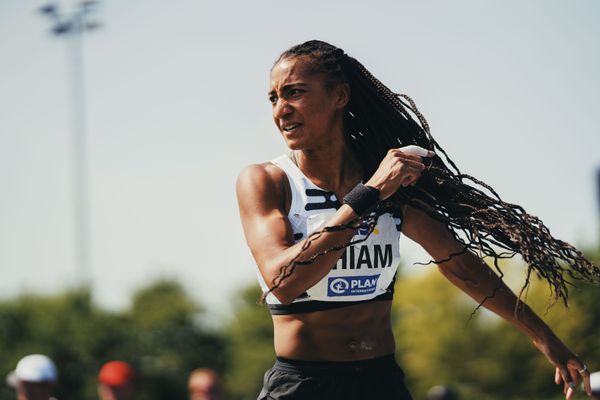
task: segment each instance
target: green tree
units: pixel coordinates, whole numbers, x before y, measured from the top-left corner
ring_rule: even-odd
[[[4,376],[15,367],[18,360],[24,355],[32,353],[44,353],[54,359],[59,368],[60,382],[57,388],[57,397],[63,398],[90,397],[90,386],[94,382],[95,376],[86,375],[83,371],[97,371],[97,358],[103,353],[105,348],[114,344],[119,340],[122,321],[116,320],[92,305],[89,289],[81,289],[57,296],[26,296],[0,305],[0,336],[4,347],[0,355],[0,374]],[[8,397],[5,391],[2,398],[14,398],[12,394]]]
[[[228,356],[230,364],[225,378],[230,398],[238,400],[255,399],[262,386],[264,372],[273,365],[275,358],[273,343],[273,327],[268,308],[264,305],[256,305],[261,294],[259,286],[254,284],[242,290],[235,298],[235,304],[236,314],[225,330],[228,343]]]
[[[403,277],[397,285],[393,311],[394,328],[398,345],[398,356],[401,366],[406,370],[408,384],[416,398],[423,398],[428,388],[436,384],[450,384],[458,390],[462,399],[561,399],[562,390],[553,383],[553,368],[527,337],[511,325],[486,311],[480,310],[471,318],[477,304],[449,283],[433,266],[428,272]],[[600,359],[598,340],[600,333],[600,289],[582,283],[571,291],[570,309],[564,308],[560,303],[548,308],[550,294],[544,282],[534,279],[527,293],[527,302],[573,350],[580,353],[591,369],[598,368]],[[507,273],[506,281],[518,293],[524,277],[524,266],[514,260],[502,267]]]
[[[187,379],[190,371],[199,367],[211,367],[221,374],[225,369],[224,344],[218,333],[209,332],[198,323],[198,317],[201,310],[176,281],[160,281],[140,290],[134,295],[132,309],[126,316],[131,322],[131,331],[118,350],[111,354],[111,358],[120,358],[130,361],[139,373],[137,399],[154,399],[183,398],[187,397]]]
[[[59,380],[56,393],[58,399],[96,399],[96,376],[101,365],[108,360],[120,359],[131,363],[136,372],[137,399],[143,400],[181,398],[186,398],[186,380],[190,371],[200,366],[209,366],[220,372],[225,371],[224,344],[219,334],[207,330],[197,321],[201,310],[184,291],[179,284],[173,281],[159,281],[139,290],[134,296],[132,309],[117,313],[109,313],[97,307],[92,303],[89,290],[83,289],[56,296],[25,296],[0,304],[0,376],[4,377],[9,371],[13,370],[18,360],[26,354],[39,353],[47,354],[55,361],[59,370]],[[0,393],[0,400],[14,399],[14,394],[5,388]]]

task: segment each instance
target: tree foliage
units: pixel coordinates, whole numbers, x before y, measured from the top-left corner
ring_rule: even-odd
[[[89,289],[81,289],[54,296],[23,296],[0,304],[0,377],[5,377],[23,355],[42,352],[54,359],[59,369],[59,382],[55,396],[60,399],[96,399],[96,376],[101,365],[108,360],[119,359],[129,362],[137,373],[137,400],[187,399],[186,382],[189,372],[198,367],[212,367],[224,377],[226,399],[238,400],[255,399],[261,387],[264,372],[272,366],[274,359],[272,322],[267,308],[256,303],[260,296],[258,285],[254,283],[240,290],[233,298],[235,313],[217,332],[202,325],[202,308],[174,281],[162,280],[142,288],[133,295],[131,307],[121,312],[107,312],[92,303]],[[400,364],[406,373],[408,386],[416,399],[424,398],[427,389],[436,384],[451,384],[463,399],[561,399],[561,389],[553,384],[553,368],[522,333],[486,311],[480,310],[470,318],[477,305],[449,283],[433,266],[421,273],[407,274],[398,278],[392,316]],[[548,309],[549,289],[543,282],[534,281],[527,293],[527,301],[532,307],[574,351],[580,354],[591,370],[600,370],[600,291],[597,287],[578,285],[572,288],[570,309],[559,304]],[[512,273],[507,278],[514,290],[519,291],[522,276]],[[12,391],[2,385],[0,400],[15,399]],[[522,266],[512,263],[503,267],[505,271],[523,271]],[[590,257],[600,262],[600,252]]]
[[[32,353],[48,354],[56,363],[59,370],[59,379],[55,397],[66,399],[96,399],[96,375],[103,362],[115,359],[127,361],[133,366],[137,374],[136,382],[138,399],[186,398],[186,377],[193,368],[210,365],[220,371],[225,370],[225,361],[223,357],[224,343],[218,334],[208,332],[196,322],[199,308],[175,281],[159,281],[136,292],[131,309],[118,313],[109,313],[92,304],[89,290],[79,290],[56,296],[25,296],[0,305],[0,336],[2,347],[0,354],[0,375],[5,376],[11,371],[22,356]],[[14,399],[14,394],[5,388],[0,394],[0,399]]]
[[[262,386],[264,372],[273,365],[275,358],[273,343],[273,327],[269,312],[266,306],[256,304],[261,294],[260,289],[256,283],[242,290],[235,300],[236,306],[236,315],[227,328],[225,332],[229,346],[229,354],[230,368],[227,373],[226,380],[231,399],[242,400],[255,400]]]
[[[427,389],[436,384],[448,384],[457,389],[463,399],[561,399],[562,390],[553,383],[554,369],[541,353],[535,348],[527,337],[511,325],[486,311],[480,310],[471,318],[477,304],[449,283],[434,267],[426,272],[405,277],[397,285],[394,306],[394,328],[397,341],[399,362],[406,372],[408,384],[415,398],[424,398]],[[550,291],[543,281],[534,280],[525,300],[569,346],[583,358],[591,370],[600,369],[600,290],[596,287],[582,284],[572,288],[572,303],[568,309],[558,304],[549,308]],[[510,272],[507,279],[515,292],[519,292],[523,277],[516,273],[525,269],[516,262],[512,262],[503,269]]]

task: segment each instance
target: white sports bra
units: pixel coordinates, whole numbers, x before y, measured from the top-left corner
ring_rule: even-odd
[[[332,270],[316,284],[289,304],[283,304],[271,293],[267,294],[266,301],[272,314],[289,314],[310,312],[347,306],[361,302],[387,300],[392,300],[395,276],[399,262],[399,244],[401,225],[401,216],[387,213],[379,217],[376,227],[369,237],[365,240],[366,230],[359,229],[352,241],[364,240],[346,248]],[[313,232],[322,228],[341,205],[333,193],[319,188],[304,175],[288,155],[283,155],[270,161],[283,170],[287,176],[290,186],[292,198],[288,218],[294,233],[295,242],[302,241]],[[267,285],[259,271],[258,279],[264,294],[268,290]],[[310,264],[296,266],[296,268],[310,268]]]

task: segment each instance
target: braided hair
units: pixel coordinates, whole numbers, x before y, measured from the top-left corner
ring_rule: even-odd
[[[503,274],[498,263],[499,259],[513,258],[518,252],[528,265],[526,278],[519,297],[529,285],[532,273],[548,281],[554,302],[560,299],[568,306],[568,278],[583,280],[600,285],[600,270],[569,243],[554,238],[540,219],[527,213],[521,206],[503,201],[493,188],[472,176],[462,173],[456,165],[431,135],[429,125],[410,97],[394,93],[377,79],[357,60],[349,56],[341,49],[322,41],[312,40],[292,47],[281,54],[274,65],[285,59],[303,58],[311,73],[322,74],[328,89],[343,82],[350,86],[351,96],[344,115],[344,132],[347,145],[362,169],[365,181],[373,174],[390,148],[415,145],[435,151],[436,156],[429,161],[416,185],[412,187],[403,187],[373,212],[346,224],[325,228],[310,235],[297,256],[280,269],[269,292],[275,290],[294,270],[297,265],[312,263],[317,256],[357,243],[353,240],[344,245],[326,250],[307,260],[300,261],[300,256],[322,232],[365,227],[372,231],[380,214],[387,212],[398,212],[401,206],[408,205],[424,212],[431,217],[445,224],[454,237],[465,246],[463,250],[443,260],[433,260],[425,264],[445,262],[472,249],[484,257],[491,257],[501,278]]]

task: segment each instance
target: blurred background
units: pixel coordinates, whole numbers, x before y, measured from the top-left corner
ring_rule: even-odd
[[[287,151],[272,122],[267,97],[269,70],[279,53],[294,44],[317,38],[344,48],[393,90],[411,95],[431,125],[433,135],[463,171],[487,182],[507,200],[542,218],[555,236],[576,245],[596,262],[600,261],[600,136],[597,121],[600,87],[600,3],[592,0],[482,1],[276,1],[61,1],[7,0],[0,2],[0,379],[10,372],[24,354],[40,352],[53,357],[59,369],[58,399],[95,399],[95,378],[101,363],[116,358],[128,360],[138,372],[138,399],[185,399],[187,374],[196,367],[214,367],[224,378],[226,399],[255,399],[264,372],[273,361],[272,328],[266,307],[257,305],[256,270],[241,233],[234,190],[236,175],[247,164],[265,161]],[[394,311],[399,358],[417,400],[434,384],[451,384],[463,399],[559,399],[561,391],[552,384],[553,369],[523,336],[483,310],[470,317],[476,306],[439,277],[434,267],[415,266],[412,262],[429,260],[419,247],[406,240]],[[600,369],[600,296],[597,288],[576,284],[569,310],[558,304],[546,313],[549,295],[544,284],[534,282],[527,300],[593,369]],[[524,266],[516,259],[504,265],[510,285],[518,292],[523,282]],[[15,398],[10,389],[1,388],[0,400]]]

